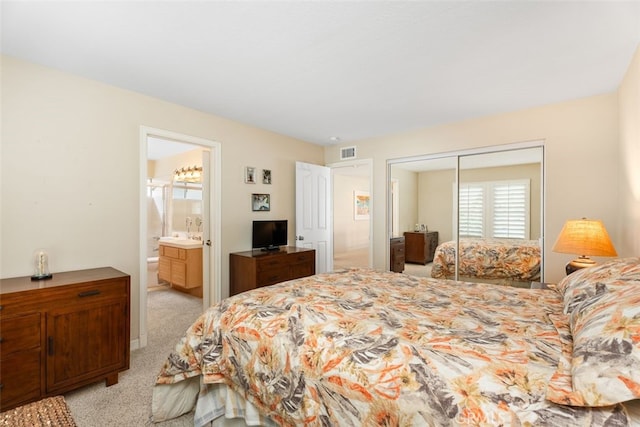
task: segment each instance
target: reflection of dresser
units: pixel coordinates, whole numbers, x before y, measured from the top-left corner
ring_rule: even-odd
[[[405,242],[405,262],[410,263],[426,264],[433,261],[435,250],[438,244],[438,232],[404,232]]]
[[[404,271],[405,263],[405,237],[395,237],[390,239],[390,269],[391,271],[400,273]]]

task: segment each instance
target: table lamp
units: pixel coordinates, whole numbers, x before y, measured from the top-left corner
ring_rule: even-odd
[[[579,257],[569,262],[565,267],[566,274],[569,275],[579,269],[592,266],[596,264],[589,256],[598,256],[613,257],[618,255],[601,220],[591,220],[583,218],[576,220],[567,220],[562,229],[552,249],[555,252],[579,255]]]

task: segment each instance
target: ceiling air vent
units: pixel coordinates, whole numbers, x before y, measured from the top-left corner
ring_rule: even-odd
[[[354,146],[350,146],[352,147],[347,147],[341,148],[340,155],[340,159],[343,160],[352,159],[356,158],[356,147]]]

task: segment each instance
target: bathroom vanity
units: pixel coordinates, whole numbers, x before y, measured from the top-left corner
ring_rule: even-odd
[[[159,252],[158,279],[168,282],[174,288],[192,295],[202,297],[203,275],[203,260],[202,241],[186,239],[161,239],[159,243]]]

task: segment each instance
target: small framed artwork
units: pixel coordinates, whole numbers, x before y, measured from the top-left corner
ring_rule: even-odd
[[[270,194],[258,194],[254,193],[252,196],[252,211],[270,211]]]
[[[254,184],[256,183],[256,168],[254,167],[248,167],[248,165],[245,169],[245,183]]]
[[[369,192],[354,190],[354,220],[370,220],[370,197]]]
[[[271,174],[271,170],[265,169],[263,169],[262,172],[262,183],[265,184],[271,184],[272,182]]]

